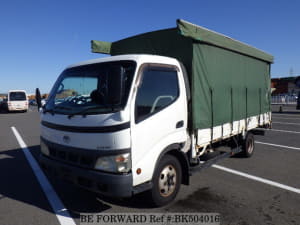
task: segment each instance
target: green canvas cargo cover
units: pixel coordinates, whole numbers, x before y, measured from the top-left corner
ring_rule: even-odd
[[[103,53],[112,55],[129,54],[149,54],[173,57],[177,59],[184,64],[188,73],[191,88],[192,110],[190,117],[192,121],[192,125],[191,129],[205,129],[251,117],[252,116],[257,116],[270,111],[270,64],[273,63],[273,56],[262,51],[228,37],[182,20],[177,20],[177,27],[169,29],[161,30],[142,34],[111,43],[99,41],[92,41],[92,52]]]

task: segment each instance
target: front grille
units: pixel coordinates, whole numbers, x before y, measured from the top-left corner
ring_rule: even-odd
[[[52,148],[50,146],[49,151],[50,157],[58,160],[67,162],[71,164],[75,164],[80,166],[90,168],[94,168],[95,161],[94,157],[82,154],[76,152],[66,151],[65,150]]]
[[[78,154],[70,153],[68,155],[68,159],[73,163],[79,163],[80,158]]]
[[[80,164],[83,165],[89,166],[94,164],[92,163],[94,162],[92,158],[90,157],[82,156],[80,159]]]
[[[93,183],[92,180],[82,177],[78,177],[77,181],[79,185],[83,186],[87,188],[92,188]]]

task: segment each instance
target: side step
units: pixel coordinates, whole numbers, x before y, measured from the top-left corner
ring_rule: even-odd
[[[234,148],[229,152],[223,152],[219,155],[209,160],[203,162],[200,162],[200,164],[193,167],[190,167],[190,175],[192,175],[197,172],[201,171],[203,169],[210,167],[214,164],[218,162],[220,160],[226,158],[228,158],[242,151],[241,146]]]

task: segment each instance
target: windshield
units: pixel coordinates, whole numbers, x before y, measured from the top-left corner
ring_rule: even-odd
[[[9,95],[9,100],[12,101],[25,101],[26,99],[26,94],[23,92],[10,92]]]
[[[49,111],[49,112],[69,115],[80,114],[84,115],[88,114],[109,113],[118,111],[124,108],[126,104],[135,70],[136,63],[132,61],[115,61],[117,62],[100,63],[81,66],[67,69],[60,75],[50,94],[44,109],[45,112]],[[112,87],[116,84],[112,83],[115,82],[111,77],[116,76],[116,67],[120,68],[120,72],[117,76],[122,76],[122,78],[117,81],[123,82],[120,85],[120,90]],[[121,96],[121,100],[118,103],[110,101],[112,95],[117,95]]]

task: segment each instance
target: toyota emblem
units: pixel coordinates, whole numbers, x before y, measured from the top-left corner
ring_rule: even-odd
[[[70,141],[70,137],[66,135],[64,137],[63,135],[63,140],[65,143],[69,143]]]

